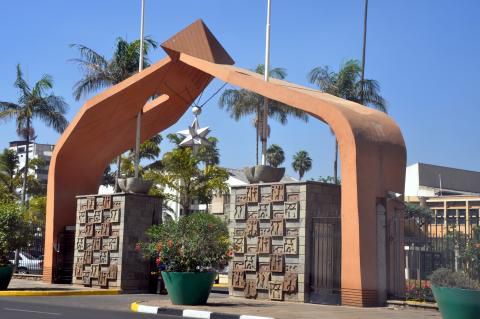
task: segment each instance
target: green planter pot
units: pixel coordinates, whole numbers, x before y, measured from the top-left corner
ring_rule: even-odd
[[[478,319],[480,315],[480,290],[473,290],[456,288],[438,287],[432,286],[432,290],[440,311],[442,315],[443,319]]]
[[[13,265],[6,265],[4,266],[0,266],[0,290],[6,290],[9,284],[13,274]]]
[[[171,301],[175,305],[201,305],[206,304],[208,298],[216,276],[216,272],[162,272],[162,276]]]

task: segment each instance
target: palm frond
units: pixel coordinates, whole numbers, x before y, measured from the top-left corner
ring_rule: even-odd
[[[17,75],[16,80],[14,84],[15,87],[19,89],[22,93],[23,97],[24,96],[30,95],[31,91],[30,87],[24,79],[23,76],[23,72],[22,72],[20,64],[17,64]]]
[[[94,64],[104,68],[106,67],[108,63],[106,59],[101,55],[95,51],[81,44],[71,44],[70,47],[78,49],[81,57],[87,62],[91,64]]]

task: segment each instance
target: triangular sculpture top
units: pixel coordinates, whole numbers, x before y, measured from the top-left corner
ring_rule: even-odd
[[[234,61],[218,41],[201,19],[199,19],[160,45],[172,58],[177,58],[179,53],[184,53],[194,57],[218,64],[226,64],[233,65]]]

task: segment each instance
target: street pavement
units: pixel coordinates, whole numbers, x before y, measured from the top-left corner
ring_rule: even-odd
[[[134,313],[130,311],[130,304],[135,301],[146,300],[152,300],[162,296],[154,295],[119,295],[115,296],[87,296],[43,297],[0,297],[0,319],[53,319],[57,318],[80,319],[111,319],[152,318],[174,319],[178,317],[153,315]]]

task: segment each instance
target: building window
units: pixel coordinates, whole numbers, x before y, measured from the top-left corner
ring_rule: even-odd
[[[471,225],[478,225],[479,223],[479,209],[469,209],[469,221]]]
[[[436,224],[444,224],[444,209],[436,209],[434,210],[435,220]]]
[[[456,209],[447,209],[447,224],[456,224]]]
[[[458,209],[458,224],[465,224],[466,222],[466,210],[464,209]]]

